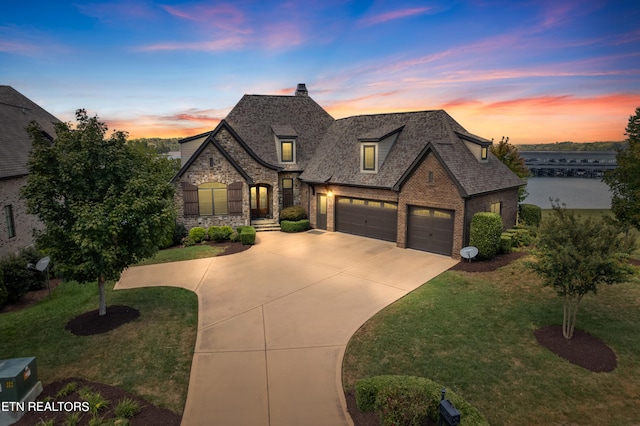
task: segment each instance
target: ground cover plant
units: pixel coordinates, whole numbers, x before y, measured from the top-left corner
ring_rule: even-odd
[[[0,314],[0,335],[7,344],[0,345],[0,359],[30,356],[37,357],[38,376],[45,386],[50,383],[76,377],[99,383],[116,386],[148,401],[153,404],[170,410],[178,415],[182,413],[186,397],[197,328],[197,295],[185,289],[162,287],[113,291],[113,283],[107,282],[105,288],[110,304],[130,306],[140,312],[140,317],[107,333],[79,337],[65,329],[65,325],[74,318],[95,308],[96,286],[69,281],[58,285],[51,297],[25,309]]]
[[[525,266],[528,257],[524,256],[507,266],[490,272],[477,273],[450,271],[439,276],[376,315],[355,334],[347,348],[343,365],[343,381],[345,392],[353,394],[358,379],[381,375],[394,374],[426,377],[454,391],[480,410],[492,425],[523,424],[533,425],[566,424],[584,425],[593,424],[593,418],[606,425],[632,424],[640,418],[640,406],[636,402],[636,395],[640,393],[640,312],[637,307],[640,302],[640,287],[630,282],[602,288],[597,297],[587,296],[583,299],[579,328],[602,340],[614,351],[617,358],[617,369],[608,373],[595,373],[563,359],[538,343],[534,333],[543,327],[562,324],[562,302],[551,288],[543,287],[540,278]]]

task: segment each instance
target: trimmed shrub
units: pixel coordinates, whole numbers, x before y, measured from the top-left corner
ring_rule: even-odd
[[[1,269],[0,270],[0,309],[4,306],[6,302],[8,297],[8,293],[4,283],[3,273]]]
[[[231,235],[234,231],[230,226],[211,226],[208,230],[209,239],[217,243],[226,241],[230,239]]]
[[[36,290],[44,288],[45,280],[45,274],[34,269],[30,269],[26,266],[30,263],[34,265],[43,257],[43,254],[34,248],[23,249],[17,254],[10,254],[0,259],[0,266],[4,279],[4,286],[7,292],[6,303],[14,303],[20,300],[24,294],[31,290]]]
[[[188,236],[188,232],[184,224],[180,223],[176,223],[173,235],[173,245],[180,245],[184,237]]]
[[[485,212],[475,213],[472,219],[470,230],[470,245],[478,248],[478,258],[487,260],[493,258],[498,252],[500,244],[500,237],[502,233],[502,220],[500,216],[494,213]]]
[[[251,245],[255,244],[256,234],[256,229],[251,226],[240,226],[236,228],[240,236],[240,240],[243,245]]]
[[[301,206],[290,206],[280,211],[279,218],[280,222],[285,221],[299,221],[308,218],[306,210]]]
[[[521,204],[518,206],[519,214],[519,222],[529,226],[539,227],[541,222],[542,216],[542,210],[539,206],[531,204]]]
[[[433,421],[437,421],[441,396],[441,385],[426,378],[411,376],[377,376],[359,380],[356,384],[356,402],[360,410],[364,412],[377,411],[380,415],[382,424],[387,425],[395,424],[412,425],[421,425],[427,416]],[[447,390],[446,397],[461,412],[461,425],[468,426],[487,426],[489,421],[473,406],[453,391]]]
[[[240,234],[236,231],[234,231],[230,236],[230,241],[233,242],[240,242]]]
[[[189,230],[188,237],[192,239],[197,245],[197,243],[201,243],[205,238],[207,234],[206,230],[204,228],[200,227],[194,227]]]
[[[501,234],[500,241],[500,248],[499,252],[503,254],[506,254],[511,252],[512,244],[512,234],[506,232]]]
[[[307,218],[303,220],[294,221],[284,220],[280,224],[281,226],[281,231],[286,232],[302,232],[311,229],[310,222]]]

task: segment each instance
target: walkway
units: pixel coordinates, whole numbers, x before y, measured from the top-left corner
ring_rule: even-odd
[[[151,286],[177,286],[195,291],[199,300],[198,331],[188,393],[182,424],[187,426],[214,425],[232,426],[353,425],[347,412],[341,382],[341,363],[348,340],[364,322],[381,309],[455,264],[452,258],[411,250],[400,249],[391,243],[339,233],[311,231],[298,234],[286,234],[278,232],[259,233],[256,246],[235,255],[131,268],[125,271],[115,289]]]

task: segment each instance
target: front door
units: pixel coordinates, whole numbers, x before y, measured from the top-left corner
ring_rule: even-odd
[[[251,203],[251,218],[267,218],[270,214],[269,191],[269,186],[260,184],[251,187],[250,191]]]
[[[316,228],[326,230],[327,228],[327,194],[317,194],[316,223]]]

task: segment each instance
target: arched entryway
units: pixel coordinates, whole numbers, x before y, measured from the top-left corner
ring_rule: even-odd
[[[253,219],[268,218],[273,218],[272,205],[272,189],[271,185],[263,184],[259,184],[250,187],[250,202],[251,218]]]

